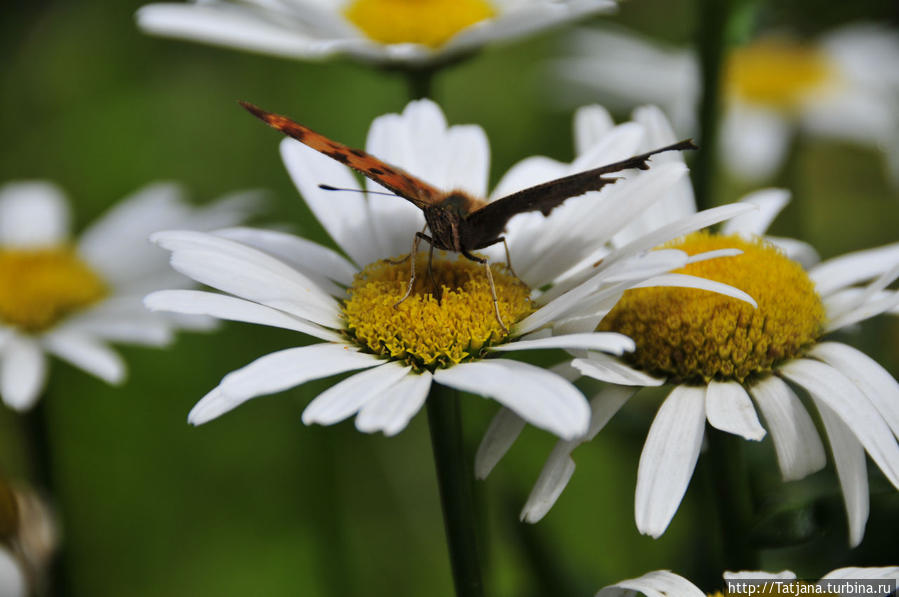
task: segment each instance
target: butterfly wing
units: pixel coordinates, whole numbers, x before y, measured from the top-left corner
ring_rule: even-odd
[[[473,244],[480,246],[494,240],[499,236],[510,218],[520,213],[531,211],[539,211],[545,215],[569,198],[581,195],[590,191],[597,191],[609,184],[615,183],[619,178],[606,175],[633,168],[644,170],[649,168],[648,158],[659,153],[676,150],[698,149],[692,140],[686,140],[617,162],[543,183],[512,194],[489,203],[470,213],[466,219],[471,231],[479,231],[479,237]]]
[[[421,208],[439,203],[445,193],[399,168],[391,165],[361,150],[352,148],[330,139],[284,116],[268,112],[246,102],[240,102],[241,106],[270,126],[314,149],[354,169],[363,175]]]

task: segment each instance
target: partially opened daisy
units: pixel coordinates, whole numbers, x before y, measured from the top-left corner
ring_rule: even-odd
[[[635,501],[635,519],[639,531],[657,538],[666,530],[686,491],[702,446],[706,425],[757,442],[767,435],[755,411],[757,406],[768,425],[784,481],[801,478],[825,466],[824,450],[814,424],[791,385],[805,389],[822,417],[846,503],[852,546],[861,542],[868,513],[866,451],[894,486],[899,487],[899,449],[894,436],[899,435],[899,384],[874,360],[848,345],[826,340],[826,335],[899,306],[899,293],[887,288],[899,275],[899,244],[846,255],[803,269],[800,261],[813,260],[813,251],[802,242],[759,237],[789,199],[785,191],[771,190],[754,193],[742,202],[758,205],[760,211],[731,219],[718,234],[696,233],[664,246],[695,254],[732,246],[743,250],[740,255],[690,264],[681,271],[742,288],[759,303],[756,310],[724,296],[674,288],[643,288],[628,291],[598,327],[633,337],[637,350],[620,359],[589,352],[571,363],[580,373],[612,384],[592,400],[593,415],[590,432],[581,439],[556,445],[521,515],[532,523],[546,515],[573,474],[572,450],[595,436],[641,386],[674,385],[654,419],[640,458]],[[484,477],[511,443],[521,426],[507,412],[485,437],[477,470]]]
[[[796,574],[787,570],[775,573],[758,571],[724,572],[724,590],[707,593],[685,578],[666,570],[653,571],[637,578],[625,580],[602,588],[595,597],[634,597],[638,595],[653,597],[717,597],[736,594],[752,594],[764,597],[783,594],[870,595],[885,597],[894,592],[899,584],[899,567],[895,566],[879,567],[849,567],[832,570],[815,583],[797,580]],[[752,589],[746,586],[752,584]]]
[[[69,207],[61,190],[47,181],[10,182],[0,187],[0,394],[6,405],[17,410],[28,410],[40,396],[48,375],[47,352],[112,384],[123,382],[126,368],[119,355],[106,344],[111,341],[153,346],[168,344],[175,329],[182,326],[208,326],[208,320],[177,318],[145,312],[140,298],[150,290],[189,282],[168,269],[163,254],[145,240],[151,232],[176,225],[199,229],[241,223],[255,203],[250,195],[238,195],[205,208],[192,208],[183,201],[181,191],[172,184],[156,184],[143,188],[108,212],[73,241],[69,235]]]
[[[609,12],[617,6],[614,0],[295,0],[285,2],[217,0],[181,3],[159,3],[145,6],[137,14],[138,26],[150,33],[300,59],[316,59],[341,54],[378,63],[418,66],[435,63],[493,42],[534,33],[600,12]]]
[[[580,391],[562,376],[525,362],[503,358],[506,352],[551,348],[577,348],[619,354],[633,347],[629,338],[609,332],[556,333],[553,329],[579,301],[577,296],[600,289],[612,303],[627,287],[650,279],[690,260],[683,251],[625,252],[569,291],[547,300],[541,291],[590,254],[622,224],[668,192],[686,174],[683,162],[661,163],[597,192],[570,199],[548,216],[526,213],[510,221],[507,235],[511,262],[519,277],[506,267],[502,245],[491,267],[498,304],[495,308],[484,266],[465,259],[435,255],[432,274],[421,273],[407,296],[410,263],[402,257],[425,222],[421,210],[399,197],[374,195],[384,189],[370,181],[365,188],[371,193],[331,193],[318,185],[361,189],[353,172],[337,161],[289,138],[280,144],[285,165],[309,206],[349,259],[309,241],[282,233],[239,228],[208,234],[178,231],[155,234],[154,241],[172,251],[173,268],[227,294],[192,291],[165,291],[152,294],[144,301],[151,309],[203,314],[295,330],[322,341],[270,354],[228,375],[189,414],[191,424],[206,423],[252,398],[344,372],[357,372],[316,397],[303,412],[304,423],[332,424],[357,414],[357,429],[398,433],[422,406],[433,383],[493,398],[526,420],[561,437],[572,438],[586,432],[590,409]],[[440,189],[458,189],[486,197],[489,155],[486,137],[478,126],[448,126],[436,104],[424,100],[410,103],[403,113],[378,117],[369,131],[367,151]],[[614,128],[610,119],[596,150],[576,167],[607,163],[635,153],[647,139],[647,128],[634,122]],[[534,157],[506,174],[493,196],[523,188],[568,172],[574,166]],[[736,213],[730,209],[708,216],[717,221]],[[424,250],[416,266],[419,272],[428,272]],[[702,286],[706,282],[684,279],[681,283]]]
[[[848,25],[807,42],[776,34],[762,36],[747,45],[733,49],[726,60],[724,78],[725,110],[721,133],[721,158],[733,173],[750,181],[770,178],[784,162],[792,138],[798,130],[813,136],[840,139],[875,147],[884,152],[891,178],[899,184],[899,112],[894,108],[899,100],[899,32],[877,24]],[[683,134],[693,130],[701,83],[697,58],[691,50],[673,48],[623,31],[583,30],[572,36],[573,56],[554,63],[554,71],[579,87],[626,104],[650,102],[663,106]]]

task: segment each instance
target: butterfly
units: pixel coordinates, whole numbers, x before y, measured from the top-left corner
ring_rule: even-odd
[[[537,210],[545,216],[567,199],[600,189],[619,180],[606,175],[633,168],[647,170],[650,156],[669,151],[698,149],[692,140],[686,140],[617,162],[543,183],[489,202],[459,190],[444,191],[433,186],[398,167],[389,164],[367,153],[332,140],[284,116],[272,113],[246,102],[240,102],[241,106],[270,126],[356,171],[421,209],[427,226],[414,236],[411,254],[411,275],[406,294],[397,304],[403,302],[411,293],[415,277],[415,254],[422,239],[430,244],[429,264],[434,248],[457,252],[470,260],[484,265],[492,294],[496,318],[504,330],[508,331],[500,316],[492,273],[486,259],[471,253],[505,241],[503,232],[508,221],[517,214]],[[507,263],[510,254],[506,243]],[[327,185],[319,185],[325,189],[334,189]]]

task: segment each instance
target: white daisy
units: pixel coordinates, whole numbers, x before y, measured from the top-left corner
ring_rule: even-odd
[[[739,287],[759,302],[756,312],[725,297],[670,288],[647,288],[628,292],[598,327],[630,335],[638,349],[622,360],[591,352],[572,362],[577,372],[612,384],[591,401],[593,412],[589,434],[573,441],[559,443],[550,456],[521,514],[524,520],[535,523],[549,511],[573,473],[572,450],[595,435],[640,387],[676,384],[660,408],[649,431],[639,465],[635,505],[636,525],[641,532],[657,538],[664,532],[677,509],[690,481],[702,445],[706,421],[715,428],[758,442],[766,435],[750,398],[754,399],[768,424],[784,480],[797,480],[825,466],[825,452],[812,420],[787,381],[808,391],[825,425],[845,499],[852,546],[860,543],[869,511],[865,450],[893,484],[899,487],[899,452],[894,435],[899,435],[899,385],[879,364],[849,345],[823,340],[825,335],[899,306],[899,292],[886,289],[899,275],[899,244],[846,255],[815,265],[806,273],[800,263],[814,261],[814,252],[806,244],[788,239],[758,239],[789,198],[785,191],[767,190],[750,195],[742,202],[756,205],[760,210],[728,221],[719,235],[695,234],[669,245],[693,254],[729,247],[741,248],[742,255],[690,264],[681,271]],[[475,474],[484,478],[512,443],[524,424],[506,411],[495,419],[479,451]]]
[[[726,61],[724,77],[724,111],[720,142],[721,159],[734,174],[749,180],[769,179],[783,162],[796,129],[815,136],[841,139],[865,145],[873,145],[884,152],[892,179],[899,184],[899,112],[895,108],[899,99],[899,33],[875,24],[856,24],[840,28],[807,43],[785,36],[767,35],[731,51]],[[575,56],[554,63],[558,73],[576,86],[626,104],[650,102],[663,106],[681,132],[693,132],[701,84],[698,61],[693,51],[669,47],[631,33],[582,29],[574,34],[571,45]]]
[[[682,161],[660,162],[598,192],[571,199],[547,217],[528,213],[510,220],[507,234],[512,263],[521,279],[506,270],[501,246],[492,267],[502,320],[511,324],[508,334],[497,320],[483,267],[463,259],[435,261],[435,278],[444,288],[439,302],[431,295],[428,277],[420,274],[413,294],[404,300],[410,265],[384,260],[407,252],[415,233],[425,227],[421,210],[401,198],[324,191],[319,183],[359,190],[355,174],[342,164],[289,138],[280,144],[285,165],[313,212],[350,260],[331,250],[288,234],[240,228],[209,234],[178,231],[155,234],[154,241],[172,252],[172,267],[194,279],[233,296],[197,291],[162,291],[146,297],[150,309],[200,314],[292,329],[324,341],[270,354],[228,375],[189,414],[191,424],[205,423],[250,399],[340,373],[362,370],[321,393],[303,412],[304,423],[332,424],[355,415],[358,430],[392,435],[402,430],[423,404],[432,382],[493,398],[528,422],[568,439],[586,431],[590,409],[580,391],[560,375],[523,362],[501,358],[505,352],[548,348],[589,349],[617,355],[632,348],[631,340],[619,334],[556,331],[584,294],[596,292],[612,305],[625,288],[651,279],[689,260],[682,251],[641,253],[637,245],[607,260],[604,267],[552,297],[540,291],[596,250],[621,226],[668,193],[686,174]],[[447,126],[440,109],[431,101],[410,102],[403,113],[377,117],[368,134],[367,151],[441,189],[461,189],[475,196],[486,197],[489,155],[485,133],[477,126]],[[513,168],[498,184],[494,197],[579,169],[613,161],[639,152],[642,143],[652,141],[650,128],[634,122],[615,127],[605,114],[606,131],[593,130],[599,139],[594,152],[572,165],[534,157]],[[701,228],[705,217],[717,221],[748,209],[742,206],[693,217],[689,230]],[[745,294],[706,281],[683,278],[679,284],[717,289],[747,298]],[[648,245],[677,235],[658,234]],[[384,190],[367,181],[368,191]]]
[[[126,368],[120,357],[106,345],[110,340],[157,347],[168,343],[178,326],[209,326],[209,321],[170,318],[145,312],[140,299],[149,290],[188,282],[167,269],[164,255],[144,240],[150,232],[176,225],[201,229],[239,223],[244,219],[251,205],[250,196],[236,196],[200,210],[186,206],[178,188],[170,183],[146,186],[108,212],[74,242],[69,239],[69,209],[62,191],[48,181],[9,182],[0,188],[0,395],[7,406],[22,411],[32,407],[43,389],[48,373],[45,353],[50,353],[114,385],[123,382]]]
[[[534,33],[593,14],[612,11],[617,3],[613,0],[307,0],[269,1],[200,0],[189,3],[163,3],[146,5],[137,14],[138,24],[145,32],[300,59],[313,59],[342,54],[373,62],[416,65],[434,63],[465,52],[473,51],[488,43]]]
[[[738,583],[748,582],[755,584],[753,594],[764,596],[783,594],[814,594],[819,591],[829,595],[852,595],[860,593],[885,597],[895,590],[899,581],[899,566],[881,567],[850,567],[833,570],[814,583],[796,580],[796,574],[788,570],[775,573],[756,571],[724,572],[725,587],[733,586],[734,590],[708,594],[685,578],[666,570],[657,570],[634,579],[625,580],[605,587],[597,593],[595,597],[634,597],[640,594],[650,597],[718,597],[735,594],[750,594],[750,589]],[[860,586],[859,581],[884,581],[884,590],[878,590],[878,584],[872,583]]]

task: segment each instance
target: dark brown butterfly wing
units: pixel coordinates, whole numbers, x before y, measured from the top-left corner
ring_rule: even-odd
[[[445,197],[445,193],[399,168],[391,165],[361,150],[352,148],[330,139],[284,116],[271,113],[246,102],[239,102],[241,106],[270,126],[314,149],[356,170],[363,175],[411,202],[420,208],[437,204]]]
[[[489,203],[467,215],[466,222],[474,244],[479,247],[496,239],[501,233],[509,219],[516,214],[531,211],[539,211],[546,215],[569,198],[581,195],[590,191],[597,191],[617,181],[618,177],[606,177],[606,175],[628,169],[635,168],[645,170],[649,168],[648,159],[652,156],[666,151],[698,149],[691,139],[680,142],[620,161],[590,170],[560,178],[525,189]]]

